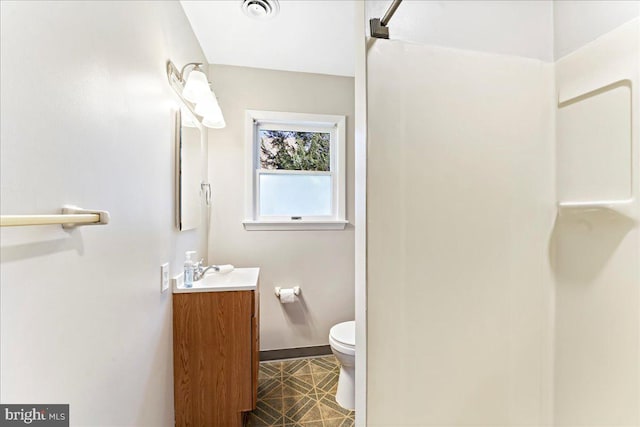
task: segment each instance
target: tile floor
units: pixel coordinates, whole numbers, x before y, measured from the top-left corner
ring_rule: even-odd
[[[260,364],[257,407],[248,417],[247,426],[312,427],[349,427],[354,425],[354,412],[343,408],[335,402],[335,393],[337,386],[339,367],[333,355],[320,357],[270,362],[264,362]]]

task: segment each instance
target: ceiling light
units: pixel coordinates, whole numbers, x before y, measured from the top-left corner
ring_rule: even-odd
[[[242,0],[242,4],[241,6],[244,14],[251,18],[259,20],[263,20],[272,18],[278,14],[279,10],[279,5],[278,0]]]

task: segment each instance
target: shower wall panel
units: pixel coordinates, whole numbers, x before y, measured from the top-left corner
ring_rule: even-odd
[[[553,65],[535,60],[434,47],[387,40],[375,40],[368,51],[368,391],[368,426],[547,426],[552,422],[553,288],[549,249],[555,214]]]
[[[558,194],[563,202],[569,197],[579,198],[583,202],[620,199],[619,212],[603,209],[584,209],[559,217],[554,230],[556,298],[555,379],[555,425],[559,427],[582,427],[640,426],[640,233],[638,229],[640,218],[640,132],[638,107],[640,100],[640,17],[588,44],[557,62],[556,69],[559,106],[557,142],[558,156]]]

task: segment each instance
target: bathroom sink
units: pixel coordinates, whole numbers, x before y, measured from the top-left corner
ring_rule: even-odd
[[[192,288],[185,288],[182,280],[175,280],[173,291],[175,293],[206,292],[239,291],[249,291],[257,289],[257,285],[260,268],[237,268],[230,272],[222,273],[211,271],[207,272],[203,279],[194,282]]]

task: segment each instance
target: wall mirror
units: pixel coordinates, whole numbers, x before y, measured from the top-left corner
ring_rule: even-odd
[[[175,140],[176,154],[176,227],[182,231],[197,228],[201,220],[201,146],[202,132],[201,125],[187,108],[176,111],[176,136]]]

